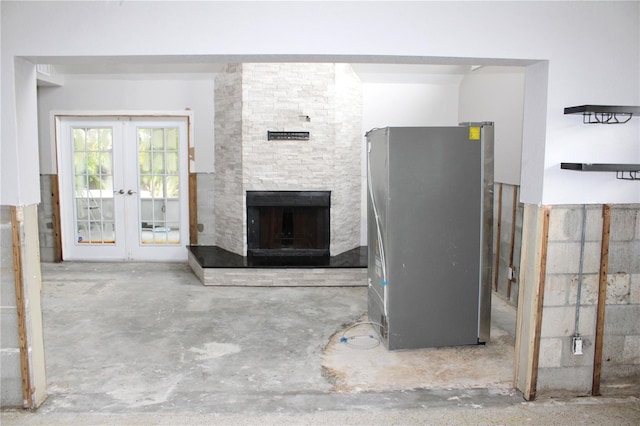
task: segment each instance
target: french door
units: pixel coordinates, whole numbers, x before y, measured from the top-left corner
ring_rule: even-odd
[[[188,195],[187,118],[134,118],[64,117],[58,119],[58,156],[63,259],[68,260],[83,260],[182,261],[187,259],[186,245],[188,241]]]

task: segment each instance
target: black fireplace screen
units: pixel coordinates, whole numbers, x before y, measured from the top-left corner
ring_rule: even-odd
[[[260,235],[259,248],[266,249],[280,249],[284,248],[299,249],[324,249],[327,245],[325,233],[327,226],[323,207],[273,207],[264,206],[259,207],[260,229]]]
[[[247,205],[248,255],[266,255],[281,256],[285,255],[324,256],[329,255],[330,228],[329,224],[330,212],[330,191],[247,191]]]

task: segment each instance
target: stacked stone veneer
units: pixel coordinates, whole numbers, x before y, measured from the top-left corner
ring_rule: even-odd
[[[582,215],[582,206],[552,206],[550,213],[549,235],[547,256],[538,377],[538,392],[543,393],[552,393],[556,391],[571,391],[577,394],[589,394],[591,390],[594,360],[594,349],[603,218],[601,205],[587,206],[586,235],[579,321],[579,332],[584,342],[583,355],[573,355],[572,336],[574,332],[578,285]],[[601,392],[605,394],[619,391],[629,385],[640,383],[640,205],[611,205],[611,225],[603,347],[603,362],[601,378]]]
[[[287,64],[231,64],[216,78],[215,99],[216,114],[215,123],[216,134],[215,155],[215,213],[216,245],[238,254],[246,255],[246,191],[257,190],[271,191],[284,190],[308,191],[315,190],[331,191],[331,230],[330,251],[333,256],[360,245],[361,147],[362,94],[360,81],[349,65],[343,64]],[[267,140],[267,131],[310,131],[310,140]]]

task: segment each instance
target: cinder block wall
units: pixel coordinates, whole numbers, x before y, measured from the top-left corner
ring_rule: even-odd
[[[603,218],[601,205],[590,205],[586,207],[586,222],[581,291],[578,293],[583,209],[581,205],[552,206],[550,214],[548,245],[537,387],[539,394],[552,394],[558,391],[570,391],[576,394],[590,394],[593,376],[595,336]],[[603,364],[601,379],[601,393],[607,394],[607,384],[619,386],[623,382],[636,383],[640,382],[640,205],[612,205],[611,210],[611,228],[604,331]],[[578,332],[583,340],[583,355],[573,354],[572,338],[575,329],[578,294],[580,298]]]
[[[493,228],[494,238],[494,257],[492,265],[494,274],[492,284],[494,290],[503,298],[517,307],[519,288],[519,271],[521,255],[522,233],[524,206],[519,200],[519,186],[502,183],[494,183],[494,224]],[[497,245],[498,221],[500,225],[500,241]],[[514,222],[514,204],[515,206],[515,227]],[[510,267],[513,272],[510,276]],[[500,196],[500,186],[502,187]],[[498,261],[496,269],[496,259]]]
[[[207,173],[199,173],[197,176],[197,205],[198,231],[198,245],[216,245],[215,234],[215,216],[214,212],[215,204],[215,175]]]
[[[51,262],[55,261],[55,250],[52,206],[51,185],[51,174],[40,175],[40,183],[41,203],[37,206],[38,214],[39,241],[41,261],[46,262]]]
[[[0,206],[0,283],[1,287],[0,300],[0,313],[1,317],[0,328],[1,335],[0,356],[0,406],[5,407],[23,407],[21,375],[20,354],[18,336],[18,328],[12,243],[13,245],[10,206]]]
[[[609,276],[607,284],[607,302],[604,333],[603,360],[601,381],[602,393],[606,394],[609,390],[608,386],[618,386],[622,383],[640,383],[640,205],[618,205],[611,209],[611,233],[609,251]]]

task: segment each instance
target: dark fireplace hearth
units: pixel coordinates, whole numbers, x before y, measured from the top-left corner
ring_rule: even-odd
[[[325,264],[329,256],[330,228],[330,191],[246,191],[247,217],[247,260],[254,265],[308,266]]]

